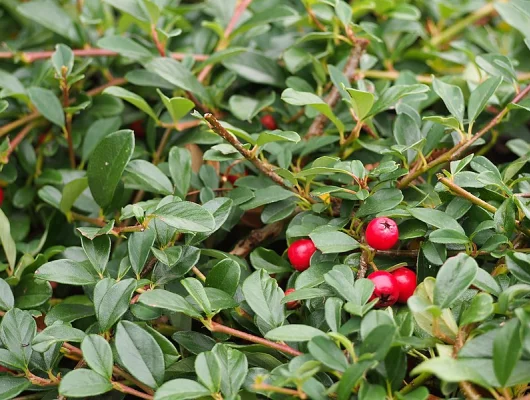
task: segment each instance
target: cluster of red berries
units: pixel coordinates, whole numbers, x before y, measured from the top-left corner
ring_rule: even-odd
[[[382,270],[374,272],[367,277],[374,283],[374,291],[370,300],[378,298],[377,307],[384,307],[393,305],[397,302],[406,303],[409,297],[413,296],[416,286],[416,274],[408,268],[399,268],[391,273]],[[393,247],[397,243],[399,235],[397,224],[392,219],[384,217],[380,217],[372,220],[368,225],[365,232],[365,236],[367,244],[376,250],[387,250]],[[289,246],[287,253],[290,262],[295,270],[302,272],[309,268],[311,258],[317,249],[311,239],[302,239],[294,242]],[[301,303],[297,301],[292,301],[287,303],[287,309],[296,309]],[[284,295],[288,295],[294,292],[294,289],[288,289]]]
[[[4,199],[4,192],[2,188],[0,188],[0,207],[2,206]]]

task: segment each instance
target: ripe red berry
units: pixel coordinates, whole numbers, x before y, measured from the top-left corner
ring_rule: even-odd
[[[226,177],[228,182],[230,182],[233,186],[238,178],[239,180],[239,176],[235,175],[227,175]]]
[[[291,301],[286,303],[286,307],[291,310],[298,308],[300,306],[300,302],[298,301]],[[285,291],[285,296],[286,296],[296,291],[294,290],[296,289],[291,288]]]
[[[267,129],[270,130],[274,130],[278,128],[277,124],[273,116],[269,114],[262,116],[261,121],[262,125]]]
[[[381,270],[371,273],[367,278],[371,280],[374,284],[374,290],[372,295],[370,301],[376,298],[379,298],[379,300],[374,307],[380,308],[390,306],[396,303],[400,295],[398,283],[396,279],[393,275],[386,271]]]
[[[384,217],[379,217],[372,220],[368,225],[366,229],[365,235],[367,243],[373,248],[377,250],[387,250],[393,247],[397,243],[399,235],[398,227],[394,220]]]
[[[291,263],[296,270],[301,272],[309,268],[311,256],[316,252],[316,248],[312,240],[308,239],[302,239],[296,241],[291,244],[288,250],[288,257]]]
[[[4,192],[2,188],[0,188],[0,206],[1,208],[4,198]]]
[[[7,368],[1,365],[0,366],[0,373],[6,373],[11,371]]]
[[[399,294],[398,302],[402,303],[406,303],[408,299],[412,296],[415,290],[416,286],[417,278],[415,273],[411,270],[403,267],[396,270],[392,272],[392,274],[396,280],[398,284]]]
[[[135,132],[135,136],[141,138],[143,138],[145,135],[145,129],[142,120],[137,120],[130,124],[130,129],[131,129]]]

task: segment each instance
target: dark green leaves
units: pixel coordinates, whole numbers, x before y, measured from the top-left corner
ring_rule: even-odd
[[[491,77],[483,82],[476,88],[473,91],[470,96],[468,106],[468,119],[470,123],[474,122],[483,110],[488,103],[488,102],[498,88],[502,81],[502,77]]]
[[[108,342],[99,335],[92,334],[85,337],[81,344],[81,349],[83,353],[83,357],[90,368],[100,375],[109,379],[111,378],[113,365],[113,357],[111,348]]]
[[[11,235],[11,231],[10,224],[9,220],[0,208],[0,243],[3,247],[3,251],[7,259],[8,263],[11,268],[14,268],[16,259],[16,246],[14,241]]]
[[[309,235],[313,241],[315,245],[323,254],[334,253],[338,253],[350,251],[355,249],[359,247],[359,243],[355,239],[343,232],[337,231],[327,231],[323,230],[323,231],[314,232]]]
[[[97,280],[96,273],[89,262],[80,262],[64,259],[49,262],[40,267],[35,273],[36,278],[61,283],[72,285],[88,285],[96,283]]]
[[[464,98],[461,89],[457,86],[452,85],[444,82],[438,79],[434,78],[433,81],[433,89],[442,99],[446,106],[450,112],[457,120],[462,127],[463,123],[465,108]]]
[[[63,110],[60,102],[53,92],[47,89],[37,87],[33,87],[28,90],[28,92],[30,99],[40,113],[47,119],[53,123],[63,128],[65,124],[65,119]]]
[[[462,253],[456,256],[449,258],[440,269],[437,275],[434,291],[434,303],[441,308],[448,308],[459,298],[472,283],[476,275],[478,267],[477,262],[471,257],[466,254]]]
[[[172,180],[173,180],[176,195],[184,199],[186,196],[189,189],[192,171],[191,168],[192,165],[190,152],[186,148],[173,147],[169,153],[169,168]]]
[[[144,112],[148,115],[155,120],[159,120],[158,119],[155,113],[146,101],[140,96],[130,91],[120,87],[116,86],[112,86],[105,89],[104,93],[120,98],[127,101]]]
[[[139,301],[144,304],[177,312],[180,312],[195,318],[200,318],[201,316],[183,297],[165,290],[156,289],[144,293],[140,296]]]
[[[88,181],[93,197],[100,206],[105,207],[111,203],[116,189],[127,164],[131,158],[134,147],[134,136],[132,130],[122,130],[106,136],[98,145],[90,157],[87,172]]]
[[[215,226],[215,222],[212,215],[202,207],[194,203],[184,201],[180,202],[174,202],[163,206],[156,210],[154,215],[168,225],[182,232],[208,232],[213,230]]]
[[[170,58],[160,58],[155,58],[146,63],[146,69],[157,74],[172,84],[179,88],[186,90],[203,98],[207,96],[204,88],[194,75],[179,62]]]
[[[102,394],[112,390],[112,385],[110,380],[91,370],[87,369],[76,369],[78,370],[73,370],[68,373],[62,378],[59,388],[59,393],[66,397],[72,397],[76,398],[79,397],[94,396]]]
[[[155,229],[151,228],[145,230],[142,232],[135,232],[130,235],[128,239],[128,248],[129,260],[133,270],[138,278],[146,263],[148,258],[156,237]]]
[[[12,291],[10,287],[5,280],[4,280],[0,278],[0,309],[6,311],[14,307],[14,297]]]
[[[90,240],[84,237],[83,236],[81,241],[83,248],[87,257],[96,271],[101,275],[105,270],[110,256],[111,244],[110,238],[106,235],[102,235]]]
[[[369,215],[375,214],[392,209],[398,205],[403,201],[403,195],[400,190],[393,188],[389,189],[383,189],[379,190],[367,198],[356,213],[357,217],[363,217]]]
[[[155,388],[163,383],[164,371],[164,360],[162,351],[154,338],[150,334],[140,327],[131,322],[123,321],[117,325],[115,345],[121,363],[133,376],[150,387]]]
[[[85,333],[82,331],[61,322],[56,322],[56,323],[46,328],[35,336],[32,342],[32,346],[33,350],[43,353],[49,349],[53,345],[58,342],[81,342],[85,337]]]
[[[231,259],[227,258],[218,262],[207,275],[205,285],[208,287],[213,287],[222,290],[231,295],[234,295],[238,286],[240,277],[241,269],[238,263]]]
[[[112,278],[107,278],[98,282],[94,290],[94,306],[96,311],[96,315],[98,319],[100,332],[108,331],[120,318],[129,308],[129,303],[133,293],[136,288],[136,281],[132,279],[127,279],[116,283]]]
[[[493,360],[495,375],[499,381],[502,387],[504,387],[508,381],[521,355],[522,347],[522,342],[519,322],[515,319],[514,319],[507,322],[500,330],[494,338],[493,347]]]
[[[510,252],[506,257],[506,264],[511,273],[520,281],[526,283],[530,283],[530,255],[522,253],[516,252]]]
[[[30,345],[36,333],[36,322],[28,312],[17,309],[12,309],[4,315],[0,324],[0,340],[4,346],[17,361],[17,364],[23,367],[27,366],[30,360],[33,351]]]
[[[284,308],[281,302],[284,295],[282,289],[278,287],[278,282],[274,279],[270,278],[268,274],[263,270],[258,270],[248,277],[244,282],[242,287],[245,298],[247,302],[252,309],[268,328],[267,330],[283,325],[284,320]]]

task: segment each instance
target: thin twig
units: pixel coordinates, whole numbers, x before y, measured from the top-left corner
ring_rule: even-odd
[[[210,324],[204,324],[211,332],[223,333],[240,338],[253,343],[261,344],[268,347],[293,356],[298,356],[304,354],[299,351],[287,345],[273,342],[266,339],[237,330],[218,323],[212,321]]]
[[[293,397],[297,397],[301,399],[307,399],[307,395],[305,393],[301,393],[297,390],[293,389],[278,387],[263,383],[255,383],[252,388],[257,391],[263,391],[284,394]]]
[[[162,154],[166,145],[169,140],[173,128],[169,127],[167,127],[162,137],[159,145],[153,157],[153,164],[156,165],[161,161]]]
[[[269,239],[273,238],[277,236],[282,232],[284,225],[285,220],[281,220],[267,225],[262,228],[254,230],[245,238],[239,241],[234,248],[230,253],[230,254],[245,258],[249,255],[252,250],[253,250],[263,242]]]
[[[192,271],[201,281],[205,282],[206,281],[206,277],[195,265],[192,269]]]
[[[31,131],[35,126],[35,123],[30,123],[24,127],[9,143],[9,149],[7,150],[5,154],[5,158],[3,161],[7,163],[8,160],[10,156],[17,147]]]
[[[356,38],[353,45],[351,52],[344,69],[343,72],[349,82],[355,77],[355,73],[361,58],[369,42],[365,39]],[[305,140],[313,137],[322,135],[326,123],[329,119],[323,114],[319,114],[314,120],[305,136]],[[338,103],[341,97],[339,89],[334,85],[324,101],[332,108]]]
[[[422,167],[415,170],[411,170],[398,184],[398,188],[402,189],[406,187],[417,178],[434,167],[455,159],[470,147],[475,142],[494,127],[500,123],[502,119],[509,111],[508,105],[502,110],[485,126],[470,139],[466,141],[462,141],[446,152]],[[510,104],[515,104],[522,100],[530,91],[530,84],[518,94],[514,98]]]
[[[166,53],[164,46],[161,42],[157,31],[156,24],[151,24],[151,35],[155,44],[156,47],[161,57],[165,57]]]
[[[437,175],[439,181],[445,186],[459,196],[466,199],[475,204],[490,212],[495,213],[497,210],[497,208],[474,195],[456,184],[441,174]]]
[[[144,399],[151,400],[155,398],[151,395],[141,392],[138,391],[130,387],[118,382],[112,382],[112,386],[117,390],[123,393],[138,397]]]
[[[18,58],[27,63],[31,63],[40,60],[51,58],[55,51],[37,51],[33,52],[0,52],[0,59],[13,59]],[[72,50],[75,57],[110,57],[119,56],[119,53],[114,51],[103,49],[93,48],[95,49],[76,49]],[[203,54],[199,54],[177,53],[179,52],[169,54],[170,57],[176,60],[182,60],[187,57],[190,57],[197,61],[206,61],[210,56]]]
[[[287,189],[297,193],[295,189],[286,185],[281,177],[274,171],[270,165],[265,163],[258,159],[254,153],[244,147],[240,141],[235,136],[228,132],[212,114],[208,113],[204,115],[205,120],[210,124],[212,130],[228,142],[242,155],[268,177],[276,183]]]
[[[214,53],[223,50],[228,46],[231,33],[232,33],[240,18],[253,0],[241,0],[236,7],[232,16],[224,32],[223,37],[219,42],[215,49]],[[202,82],[206,79],[213,68],[213,64],[209,64],[202,70],[198,76],[199,83]]]

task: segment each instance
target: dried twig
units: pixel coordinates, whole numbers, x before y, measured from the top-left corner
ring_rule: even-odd
[[[359,62],[369,42],[365,39],[356,38],[350,55],[343,71],[344,74],[350,82],[353,78],[354,79]],[[312,137],[322,135],[326,123],[328,119],[324,114],[320,114],[314,120],[305,136],[306,140]],[[325,101],[332,109],[337,104],[341,97],[340,93],[337,87],[333,86],[326,98]]]
[[[254,230],[245,238],[239,241],[234,248],[230,253],[230,254],[238,256],[244,258],[248,256],[252,250],[259,246],[259,244],[269,239],[273,238],[277,236],[282,232],[284,225],[284,220],[278,221],[271,224],[267,225],[262,228]]]

